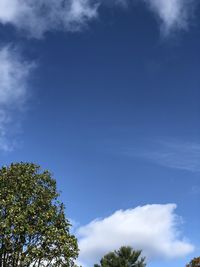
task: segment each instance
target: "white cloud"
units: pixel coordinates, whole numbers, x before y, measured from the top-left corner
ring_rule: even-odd
[[[189,242],[180,237],[179,229],[178,228],[182,219],[175,214],[176,204],[167,204],[165,205],[148,205],[126,210],[120,210],[108,217],[103,219],[98,219],[93,221],[87,225],[79,228],[77,232],[79,239],[80,256],[79,261],[85,265],[83,266],[90,266],[95,263],[97,263],[102,256],[108,252],[117,249],[123,245],[129,245],[136,249],[142,249],[144,255],[149,259],[165,258],[167,259],[185,256],[186,255],[194,250],[194,246]]]
[[[57,30],[72,31],[76,31],[81,29],[91,20],[97,17],[99,12],[98,7],[101,6],[114,5],[127,6],[131,7],[133,5],[127,5],[130,3],[146,3],[148,8],[154,12],[160,20],[162,25],[161,27],[166,34],[175,29],[183,29],[187,28],[192,8],[195,6],[196,0],[140,0],[142,1],[134,0],[59,0],[12,0],[11,2],[7,0],[0,0],[0,22],[3,24],[10,24],[15,26],[19,30],[26,33],[29,36],[37,38],[41,38],[46,32]]]
[[[32,70],[33,65],[24,61],[23,60],[19,54],[18,50],[8,45],[0,49],[0,104],[3,105],[11,105],[9,104],[19,105],[23,102],[27,94],[27,78],[29,75],[31,68]]]
[[[178,29],[185,29],[187,28],[192,9],[191,9],[195,4],[196,3],[192,0],[144,0],[148,5],[153,12],[159,17],[162,23],[162,28],[165,34],[168,34],[171,30]]]
[[[147,8],[154,13],[157,18],[161,26],[161,31],[164,35],[168,35],[170,33],[175,30],[184,30],[188,28],[193,12],[197,4],[197,0],[111,0],[106,2],[114,4],[112,5],[117,4],[122,7],[127,7],[131,8],[131,6],[135,6],[136,5],[131,5],[132,3],[137,4],[145,3]],[[100,0],[103,1],[105,0]]]
[[[12,0],[12,4],[7,0],[0,0],[0,22],[4,24],[9,24],[14,25],[18,29],[24,31],[30,36],[38,38],[42,37],[44,33],[53,30],[61,29],[69,31],[79,30],[87,21],[91,19],[97,15],[97,5],[91,3],[91,0],[47,0]]]
[[[20,55],[19,51],[9,45],[0,48],[0,150],[9,151],[13,146],[9,143],[8,138],[10,125],[16,124],[13,119],[13,116],[16,116],[17,111],[20,111],[24,105],[28,95],[28,88],[27,83],[30,73],[34,66],[34,64],[24,61]]]

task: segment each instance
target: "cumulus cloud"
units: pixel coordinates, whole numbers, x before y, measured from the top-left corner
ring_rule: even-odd
[[[12,4],[7,0],[0,0],[0,22],[3,24],[9,24],[13,25],[30,36],[38,38],[42,37],[45,32],[60,29],[71,31],[79,30],[87,21],[91,19],[97,15],[97,4],[92,4],[92,0],[36,0],[13,0]]]
[[[176,204],[167,204],[165,205],[152,205],[140,206],[133,209],[123,210],[118,210],[107,218],[94,220],[89,224],[79,228],[77,232],[79,239],[80,256],[79,259],[83,266],[90,266],[98,261],[107,252],[117,249],[121,246],[125,245],[129,245],[136,249],[142,249],[145,256],[149,259],[153,259],[164,258],[168,259],[181,257],[186,255],[194,250],[194,246],[189,242],[180,237],[179,227],[182,219],[175,214]]]
[[[18,50],[9,45],[8,45],[0,48],[0,149],[7,151],[12,149],[12,145],[8,141],[9,130],[10,126],[14,124],[13,115],[15,116],[17,111],[20,111],[24,105],[28,95],[28,88],[27,84],[30,73],[35,64],[24,61],[21,56]]]

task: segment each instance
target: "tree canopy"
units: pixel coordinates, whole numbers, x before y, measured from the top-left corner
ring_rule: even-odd
[[[145,258],[141,257],[141,251],[136,250],[136,251],[131,248],[132,247],[126,246],[128,247],[123,246],[117,251],[111,252],[107,254],[100,260],[100,264],[95,264],[94,267],[144,267],[146,266],[145,262]]]
[[[40,167],[31,163],[18,163],[0,168],[0,267],[6,267],[10,266],[17,267],[40,267],[44,266],[53,267],[69,267],[74,266],[74,261],[78,255],[77,239],[70,233],[70,222],[65,218],[64,205],[57,200],[59,195],[56,188],[56,182],[48,171],[41,171]]]
[[[192,260],[191,261],[188,265],[185,266],[188,267],[200,267],[200,257],[196,257],[198,258],[195,258]]]

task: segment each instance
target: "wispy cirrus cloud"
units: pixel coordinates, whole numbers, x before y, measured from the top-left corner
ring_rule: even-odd
[[[200,185],[193,185],[190,192],[192,195],[199,195],[200,193]]]
[[[149,260],[156,259],[163,259],[180,258],[190,253],[194,250],[194,246],[188,241],[180,237],[180,231],[179,227],[181,223],[181,218],[175,213],[176,205],[174,204],[168,204],[164,205],[152,205],[140,206],[132,209],[124,210],[119,210],[107,217],[102,219],[97,219],[86,225],[79,228],[77,232],[79,239],[80,256],[79,261],[85,266],[90,266],[98,262],[103,255],[124,245],[129,245],[136,249],[142,249],[143,253]]]
[[[148,159],[154,161],[154,162],[167,167],[194,172],[200,172],[200,145],[199,143],[187,142],[183,142],[177,141],[175,142],[160,142],[160,146],[158,151],[155,151],[147,152],[143,155]]]
[[[0,48],[0,150],[8,151],[12,150],[13,146],[13,141],[14,140],[10,141],[9,136],[12,131],[13,125],[16,124],[15,119],[17,113],[22,111],[22,107],[23,108],[28,96],[28,80],[30,76],[31,72],[35,66],[35,64],[25,61],[20,54],[19,50],[11,45],[8,45]]]
[[[174,140],[172,141],[163,141],[151,142],[151,148],[148,147],[143,149],[132,149],[131,147],[123,149],[123,153],[128,156],[135,157],[139,157],[149,161],[155,164],[158,164],[165,167],[183,170],[193,172],[200,172],[200,143],[190,142],[183,142]]]
[[[46,32],[58,30],[69,31],[76,31],[82,29],[90,21],[98,17],[100,12],[100,7],[105,7],[108,1],[102,0],[40,0],[36,1],[32,0],[13,0],[12,4],[6,0],[0,0],[0,22],[3,24],[10,24],[14,26],[19,30],[23,32],[30,37],[41,38]],[[192,14],[192,10],[196,7],[197,0],[143,0],[139,1],[135,0],[110,0],[109,5],[114,7],[115,5],[131,8],[135,6],[131,3],[141,4],[142,3],[154,13],[160,22],[162,31],[164,34],[168,34],[174,30],[186,29],[188,27]]]

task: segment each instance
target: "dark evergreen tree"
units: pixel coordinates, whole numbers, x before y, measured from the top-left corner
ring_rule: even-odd
[[[145,258],[141,257],[141,251],[136,251],[131,248],[132,247],[126,246],[128,247],[123,246],[117,251],[111,252],[107,254],[100,260],[100,264],[95,264],[94,267],[144,267],[146,266],[145,262]]]

